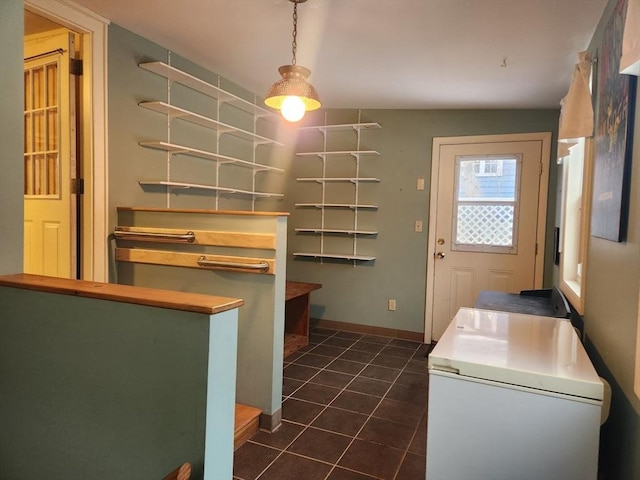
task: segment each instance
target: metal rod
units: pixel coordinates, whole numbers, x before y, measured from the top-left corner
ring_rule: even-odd
[[[24,61],[26,61],[47,56],[54,54],[62,54],[67,50],[61,49],[63,48],[59,48],[54,50],[42,53],[28,57],[24,58]]]
[[[259,270],[265,272],[269,270],[269,265],[267,262],[255,263],[248,263],[232,262],[213,260],[209,260],[204,256],[199,257],[197,262],[199,266],[206,268],[213,268],[218,267],[229,268],[244,269]]]
[[[138,232],[115,230],[114,234],[117,239],[152,241],[168,241],[166,242],[180,241],[188,243],[194,242],[196,237],[193,231],[189,231],[185,233],[173,234],[172,233]]]

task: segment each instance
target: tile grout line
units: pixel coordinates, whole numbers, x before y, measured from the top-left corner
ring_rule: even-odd
[[[408,358],[403,368],[399,372],[389,387],[368,416],[367,419],[353,437],[351,441],[337,460],[332,468],[325,477],[325,480],[327,480],[331,474],[335,469],[346,453],[358,437],[371,418],[378,418],[373,416],[373,414],[377,409],[385,398],[400,376],[405,370],[410,360],[417,351],[419,347],[417,347],[413,353],[412,357]],[[400,462],[396,468],[393,478],[394,480],[397,475],[404,459],[406,455],[406,452],[410,447],[413,436],[408,445]],[[384,347],[383,347],[366,366],[368,366],[379,356]],[[368,475],[367,473],[358,471],[356,472]],[[419,428],[419,423],[417,428]],[[415,437],[415,430],[414,435]]]
[[[299,433],[295,436],[293,440],[286,445],[280,452],[258,475],[254,480],[259,480],[262,475],[287,451],[286,449],[290,447],[310,426],[326,409],[328,406],[327,404]],[[291,399],[291,395],[296,392],[307,384],[308,384],[310,380],[324,370],[324,366],[321,370],[305,381],[286,398]],[[328,339],[336,335],[339,331],[335,331],[332,335],[328,336],[322,343]],[[301,357],[305,355],[310,352],[304,352]],[[314,461],[318,461],[318,459],[313,459]],[[292,452],[286,452],[291,454]]]
[[[285,452],[300,457],[330,465],[331,467],[324,480],[326,480],[336,468],[341,460],[367,424],[371,418],[378,418],[373,415],[394,385],[395,386],[398,379],[405,371],[412,372],[406,369],[409,364],[414,358],[421,345],[415,347],[411,356],[405,359],[401,357],[390,355],[395,358],[402,358],[406,360],[402,368],[398,369],[371,363],[377,358],[382,355],[381,353],[386,347],[391,346],[406,348],[396,345],[391,345],[392,339],[388,337],[390,340],[385,343],[369,342],[364,342],[381,345],[382,347],[367,363],[354,361],[354,363],[362,363],[363,367],[358,371],[348,383],[344,385],[331,401],[326,406],[302,399],[298,399],[292,396],[306,385],[310,383],[324,387],[337,388],[329,385],[319,384],[315,384],[311,380],[324,371],[329,372],[347,374],[346,372],[335,371],[327,369],[328,366],[343,355],[348,351],[360,352],[360,350],[352,349],[354,345],[362,340],[366,335],[361,333],[358,339],[350,338],[344,338],[345,340],[353,340],[352,344],[348,347],[341,347],[324,343],[331,338],[342,338],[337,336],[342,331],[336,330],[308,351],[303,352],[300,356],[295,358],[292,362],[284,362],[291,365],[304,356],[308,354],[313,354],[313,350],[320,345],[331,346],[345,350],[337,356],[330,356],[331,360],[316,373],[306,380],[285,397],[285,401],[291,399],[298,401],[306,402],[322,406],[322,410],[305,425],[285,419],[288,423],[299,425],[304,427],[291,441],[287,443],[274,459],[254,478],[258,480]],[[337,398],[346,391],[369,396],[379,399],[375,406],[368,415],[366,419],[356,433],[352,437],[338,432],[334,432],[316,427],[312,427],[312,423],[316,421],[331,405]],[[352,438],[338,459],[334,462],[328,462],[315,458],[288,451],[286,450],[307,431],[310,427],[330,433],[342,435]],[[361,392],[347,390],[347,387],[353,383],[368,366],[375,366],[399,371],[392,382],[388,382],[380,379],[365,377],[360,378],[389,383],[389,385],[382,397],[379,397]],[[406,448],[401,450],[387,445],[386,446],[403,452],[400,463],[397,467],[393,479],[397,476],[404,460],[420,426],[419,422]],[[343,467],[348,470],[366,475],[370,474],[347,467]],[[348,411],[355,414],[365,415],[364,414],[338,407],[331,407],[341,410]],[[253,442],[249,438],[249,442],[277,450],[278,448]],[[309,368],[316,368],[316,367],[300,364]],[[288,378],[299,381],[298,379],[287,377]],[[351,360],[342,359],[346,362]],[[374,353],[368,352],[364,351],[364,353]],[[324,355],[315,354],[319,356]]]
[[[301,434],[309,428],[313,422],[317,420],[329,407],[333,401],[340,396],[343,392],[347,391],[347,388],[367,366],[369,366],[374,359],[379,355],[379,351],[371,360],[362,367],[356,375],[353,375],[353,377],[327,405],[319,412],[317,416],[313,418],[301,433]],[[369,414],[367,418],[359,429],[354,435],[351,440],[342,453],[338,458],[333,464],[331,468],[325,477],[325,480],[329,477],[355,440],[357,436],[361,431],[370,419],[373,414]],[[363,334],[359,339],[354,341],[350,347],[344,349],[344,352],[340,353],[337,357],[331,357],[334,361],[342,356],[345,352],[349,350],[359,341],[365,336]],[[312,380],[312,379],[327,368],[325,367],[329,365],[333,362],[329,362],[326,366],[322,368],[319,372],[310,378],[302,385],[298,388],[301,388]],[[390,385],[385,392],[385,396],[394,384],[401,372],[400,371],[394,380]],[[339,331],[335,331],[334,334],[329,336],[324,340],[317,345],[322,345],[325,341],[337,335]],[[372,413],[376,410],[384,397],[383,395],[372,411]],[[368,474],[356,470],[352,470],[352,471],[366,475]],[[314,350],[312,349],[304,354],[310,353]],[[383,345],[387,346],[389,342]],[[383,347],[380,351],[381,351],[385,348]],[[287,446],[288,449],[291,444]],[[355,413],[361,413],[359,412],[352,412]]]

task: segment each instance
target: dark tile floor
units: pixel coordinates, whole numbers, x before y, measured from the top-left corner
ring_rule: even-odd
[[[428,345],[385,337],[316,328],[311,328],[310,345],[285,359],[283,390],[283,420],[281,428],[273,434],[259,432],[235,452],[234,480],[366,480],[373,479],[396,480],[425,480],[426,420],[428,382],[426,353]]]

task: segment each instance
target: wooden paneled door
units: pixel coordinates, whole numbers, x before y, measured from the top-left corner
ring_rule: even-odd
[[[76,278],[76,195],[72,190],[76,167],[76,145],[75,82],[70,79],[70,59],[74,57],[74,35],[66,29],[25,36],[24,94],[24,272],[29,273],[69,278]]]

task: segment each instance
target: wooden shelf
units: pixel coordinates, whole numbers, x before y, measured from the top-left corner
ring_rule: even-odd
[[[372,122],[370,123],[364,123],[342,124],[332,125],[306,126],[298,128],[301,131],[318,131],[326,133],[329,132],[352,130],[358,131],[367,130],[380,129],[381,125],[377,123]]]
[[[230,194],[239,194],[252,196],[261,198],[276,197],[282,197],[284,194],[262,192],[250,191],[240,189],[201,184],[196,184],[180,182],[164,181],[156,181],[151,180],[147,181],[139,181],[139,184],[143,186],[163,186],[168,188],[185,189],[192,189],[207,190]]]
[[[176,118],[217,131],[223,134],[227,133],[246,140],[251,141],[255,144],[262,144],[280,146],[284,146],[284,144],[268,138],[232,126],[176,106],[159,101],[154,101],[150,102],[141,102],[138,106],[166,115],[170,118]]]
[[[375,260],[376,256],[352,255],[334,254],[330,253],[306,252],[294,252],[293,255],[300,257],[325,258],[345,260],[366,261],[371,261]]]
[[[318,234],[323,233],[334,234],[357,235],[376,235],[379,233],[376,231],[360,230],[337,229],[315,228],[296,228],[295,231],[302,233],[313,233]]]
[[[324,159],[324,158],[332,156],[352,156],[355,158],[370,156],[376,156],[380,155],[378,151],[370,150],[347,150],[343,151],[329,151],[323,152],[319,151],[315,152],[306,152],[296,153],[296,156],[303,157],[316,157]]]
[[[139,145],[149,148],[165,151],[174,154],[183,154],[216,161],[222,164],[229,163],[244,167],[252,168],[257,171],[263,171],[284,172],[283,169],[244,160],[215,153],[175,144],[159,141],[152,141],[148,142],[140,142]]]
[[[339,208],[362,209],[378,209],[378,205],[362,204],[343,204],[333,203],[329,204],[317,203],[296,203],[295,206],[298,207],[308,207],[321,209],[328,208]]]
[[[140,67],[168,79],[169,81],[179,83],[208,96],[216,99],[220,102],[229,104],[237,108],[261,118],[275,119],[279,118],[273,112],[250,101],[243,99],[220,88],[173,67],[162,62],[149,62],[139,64]]]
[[[304,182],[315,182],[320,184],[330,182],[340,182],[361,183],[375,183],[380,182],[380,179],[371,177],[348,178],[346,177],[305,177],[303,178],[297,178],[297,181]]]

